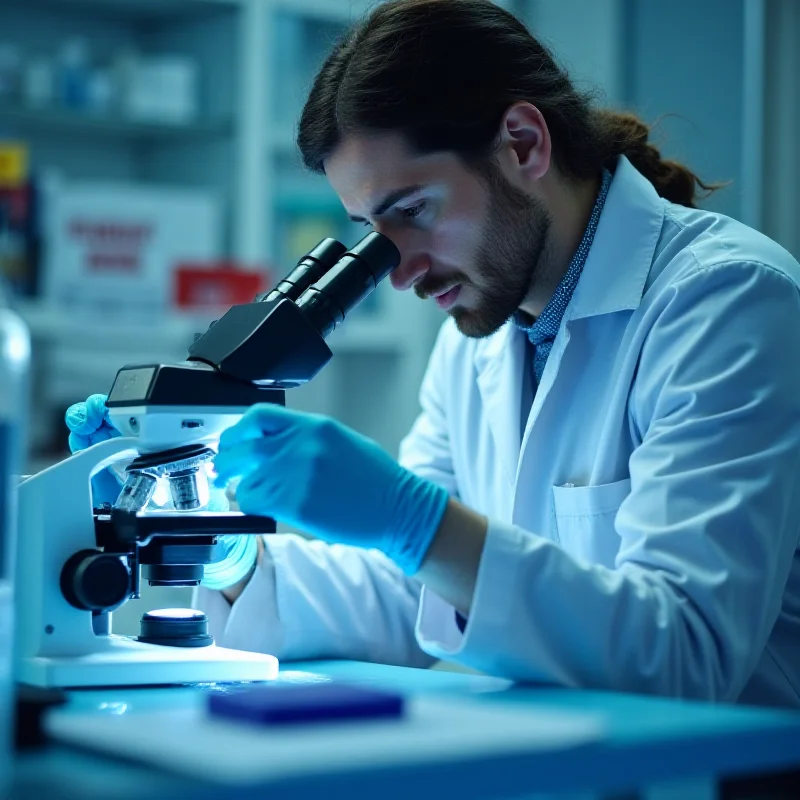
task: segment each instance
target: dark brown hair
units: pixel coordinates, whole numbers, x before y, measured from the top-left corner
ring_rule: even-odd
[[[666,200],[693,208],[698,188],[712,192],[717,186],[703,183],[690,169],[674,161],[663,159],[658,149],[649,141],[650,128],[634,115],[595,108],[592,94],[579,92],[548,50],[513,15],[487,0],[391,0],[378,6],[334,47],[315,79],[300,120],[297,141],[306,167],[324,174],[324,162],[345,134],[356,132],[400,132],[417,153],[448,151],[456,153],[469,165],[485,165],[495,149],[503,115],[514,102],[527,101],[539,108],[549,128],[554,161],[564,174],[578,180],[590,178],[624,154]]]

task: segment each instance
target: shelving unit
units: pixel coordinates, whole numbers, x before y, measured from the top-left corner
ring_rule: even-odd
[[[289,271],[299,256],[324,236],[334,236],[350,246],[368,231],[350,223],[326,180],[304,172],[294,142],[294,130],[311,79],[334,41],[352,19],[373,4],[372,0],[29,0],[24,4],[0,4],[0,42],[11,41],[36,53],[53,52],[62,40],[80,35],[100,55],[120,47],[134,47],[141,52],[189,54],[200,65],[199,114],[188,125],[133,121],[117,113],[91,114],[59,107],[33,108],[0,96],[0,133],[29,141],[35,169],[57,169],[65,180],[103,180],[212,189],[224,207],[223,253],[244,264],[269,266],[277,277]],[[289,405],[338,417],[394,451],[416,414],[418,387],[441,316],[433,306],[392,290],[386,281],[328,340],[336,357],[309,386],[289,392]],[[98,311],[92,319],[32,298],[18,304],[32,331],[39,374],[35,380],[34,429],[41,432],[39,445],[58,435],[52,427],[64,407],[91,392],[108,390],[118,367],[139,359],[182,359],[196,331],[204,329],[213,314],[171,314],[168,318],[122,324]],[[297,232],[297,220],[313,218],[305,245]]]
[[[374,4],[375,0],[267,0],[276,11],[292,13],[307,18],[347,23],[355,17],[363,13]]]
[[[148,122],[132,120],[118,115],[98,115],[59,109],[31,109],[18,104],[1,104],[0,109],[0,126],[8,126],[40,135],[44,134],[65,136],[74,135],[104,140],[118,140],[133,143],[154,143],[173,140],[179,142],[198,140],[211,140],[232,135],[233,122],[230,117],[202,120],[189,123]]]
[[[43,302],[35,301],[18,301],[14,307],[39,339],[54,342],[74,342],[82,339],[91,344],[91,350],[100,358],[116,355],[119,350],[131,349],[133,342],[137,350],[172,353],[174,358],[185,357],[187,349],[196,333],[205,331],[213,320],[225,312],[223,308],[217,313],[192,311],[176,312],[154,326],[143,323],[120,322],[111,316],[88,320]],[[370,320],[358,319],[331,334],[329,345],[335,354],[366,354],[402,352],[403,344],[388,327]],[[114,369],[119,368],[119,361],[114,361]]]

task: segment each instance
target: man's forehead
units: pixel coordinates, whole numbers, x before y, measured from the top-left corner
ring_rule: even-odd
[[[345,137],[325,163],[326,174],[332,186],[347,207],[369,205],[386,194],[408,185],[422,185],[438,176],[447,160],[446,154],[419,155],[413,152],[402,135],[394,133],[368,135],[354,135]]]
[[[330,175],[331,173],[392,171],[404,166],[415,159],[405,137],[398,133],[388,133],[345,135],[325,162],[326,172]]]

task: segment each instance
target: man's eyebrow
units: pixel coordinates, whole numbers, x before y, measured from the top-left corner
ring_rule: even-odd
[[[388,194],[371,212],[371,217],[376,217],[380,216],[401,200],[410,195],[420,190],[422,185],[413,185],[396,190]],[[350,215],[350,220],[356,222],[362,222],[366,221],[364,218],[356,216]]]

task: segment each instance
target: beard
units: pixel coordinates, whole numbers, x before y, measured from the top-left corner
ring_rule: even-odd
[[[479,338],[490,336],[502,327],[520,307],[536,282],[545,271],[552,219],[544,204],[508,183],[494,167],[481,171],[488,185],[490,199],[485,229],[475,257],[474,280],[461,272],[447,278],[420,282],[414,289],[422,299],[456,283],[474,288],[478,302],[471,308],[455,305],[450,312],[460,332],[468,337]]]

